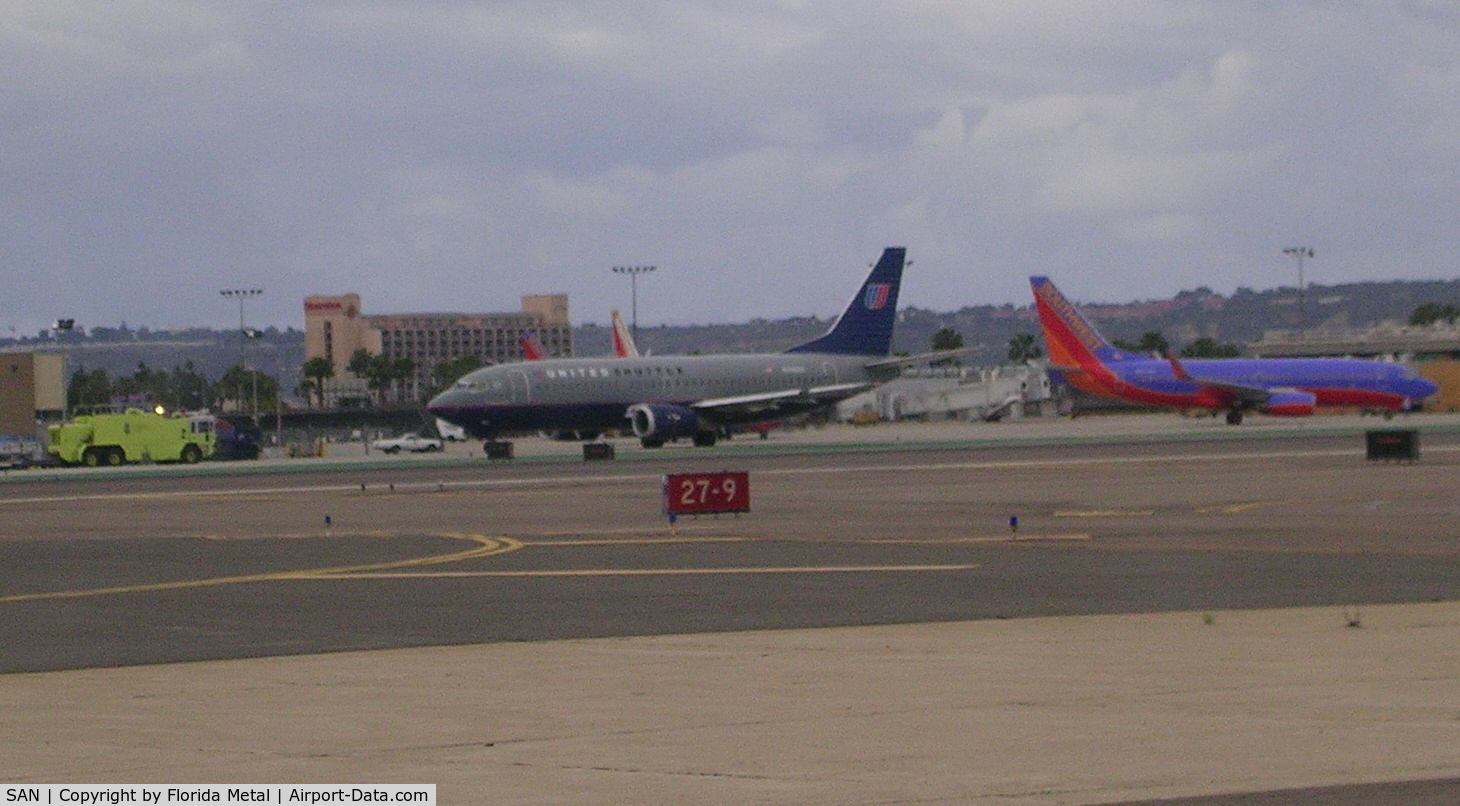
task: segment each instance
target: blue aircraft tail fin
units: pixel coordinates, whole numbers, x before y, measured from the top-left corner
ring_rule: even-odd
[[[851,355],[884,356],[890,354],[892,334],[895,322],[898,293],[907,250],[903,247],[888,247],[837,321],[823,336],[787,350],[791,353],[807,352]]]

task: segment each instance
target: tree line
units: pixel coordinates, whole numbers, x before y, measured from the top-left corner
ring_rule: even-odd
[[[412,388],[407,382],[415,375],[416,363],[406,358],[393,358],[380,354],[373,354],[362,348],[354,352],[346,366],[347,371],[358,378],[364,379],[374,402],[384,404],[393,399],[401,403],[413,399],[426,400],[448,387],[464,374],[486,365],[478,355],[467,355],[436,364],[432,369],[428,383],[425,389]],[[308,359],[302,366],[303,381],[298,391],[307,400],[315,400],[320,407],[324,407],[327,382],[336,376],[332,362],[322,356]]]
[[[1416,307],[1408,321],[1410,326],[1426,326],[1444,322],[1452,326],[1460,319],[1460,306],[1439,303],[1427,302]]]
[[[121,405],[143,407],[162,406],[170,411],[223,410],[273,410],[279,405],[279,382],[273,377],[240,364],[230,368],[216,381],[210,379],[190,362],[169,371],[152,368],[141,362],[131,376],[111,377],[107,370],[78,368],[69,379],[66,396],[68,410],[74,412],[96,411]]]
[[[83,411],[115,406],[119,401],[128,405],[161,405],[170,410],[239,410],[270,411],[282,406],[278,379],[238,363],[213,382],[189,362],[170,371],[153,369],[141,362],[132,376],[112,378],[105,370],[78,370],[71,376],[66,393],[69,411]],[[374,404],[429,399],[467,373],[486,365],[479,356],[469,355],[439,363],[432,368],[426,388],[416,388],[406,382],[413,377],[417,366],[411,360],[374,354],[362,348],[353,353],[346,368],[355,377],[364,379]],[[305,361],[301,369],[304,379],[294,393],[323,408],[327,382],[336,376],[333,364],[327,358],[317,357]],[[1202,336],[1183,347],[1178,353],[1181,358],[1220,358],[1242,356],[1241,347]],[[1426,302],[1415,309],[1408,322],[1412,326],[1426,326],[1442,322],[1454,325],[1460,318],[1460,306]],[[1172,346],[1160,331],[1148,331],[1137,341],[1113,339],[1114,346],[1134,353],[1168,355]],[[1009,340],[1007,356],[1012,363],[1024,363],[1044,356],[1035,335],[1021,332]],[[933,335],[931,347],[936,351],[963,348],[963,336],[951,327],[943,327]]]
[[[126,407],[163,407],[169,411],[235,411],[266,412],[285,407],[278,378],[242,364],[235,364],[216,380],[210,378],[190,361],[169,370],[155,369],[140,361],[132,375],[113,376],[104,369],[78,368],[69,378],[65,395],[68,412],[83,413]],[[409,359],[395,359],[361,350],[353,354],[346,368],[352,375],[364,379],[373,404],[429,399],[463,375],[485,364],[478,356],[463,356],[434,366],[428,387],[420,390],[406,383],[416,368]],[[324,407],[326,382],[337,375],[330,360],[318,357],[307,360],[302,367],[303,380],[293,392],[303,401]]]
[[[1227,343],[1220,343],[1209,337],[1201,337],[1185,345],[1177,354],[1182,358],[1233,358],[1242,356],[1242,350],[1238,345]],[[1140,354],[1165,356],[1171,354],[1171,345],[1160,331],[1146,331],[1138,341],[1112,339],[1112,345],[1122,350]]]

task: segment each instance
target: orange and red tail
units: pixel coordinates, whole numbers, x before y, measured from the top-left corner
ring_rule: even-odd
[[[520,338],[520,345],[525,359],[531,361],[541,360],[546,358],[546,352],[537,336],[534,332],[526,332]]]
[[[614,353],[617,357],[626,358],[639,357],[639,353],[630,331],[617,310],[613,310],[611,314],[612,326],[612,334]]]
[[[1052,364],[1058,368],[1092,370],[1109,362],[1125,360],[1134,357],[1129,353],[1115,348],[1101,336],[1094,326],[1063,296],[1048,277],[1034,275],[1030,280],[1037,311]]]

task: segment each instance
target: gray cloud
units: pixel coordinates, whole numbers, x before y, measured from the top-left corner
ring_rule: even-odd
[[[675,3],[529,2],[10,2],[0,3],[0,270],[10,291],[0,303],[0,323],[29,331],[60,315],[91,325],[228,325],[237,310],[217,290],[242,285],[264,287],[250,314],[262,324],[299,325],[304,294],[360,291],[369,311],[514,309],[522,293],[569,292],[575,321],[605,321],[609,307],[628,308],[628,285],[609,266],[653,262],[661,270],[640,283],[640,323],[727,321],[837,311],[882,245],[908,245],[914,260],[903,301],[934,309],[1027,300],[1026,275],[1047,272],[1077,299],[1158,297],[1203,284],[1219,291],[1296,282],[1284,245],[1312,245],[1311,282],[1454,276],[1457,245],[1457,17],[1450,4],[1407,2],[787,2]]]

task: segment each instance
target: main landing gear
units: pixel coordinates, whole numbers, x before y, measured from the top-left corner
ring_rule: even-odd
[[[703,430],[693,433],[692,440],[694,445],[700,447],[712,447],[717,443],[721,435],[717,430]],[[667,440],[662,437],[653,436],[649,437],[640,437],[641,447],[652,449],[663,447]]]
[[[483,451],[486,458],[490,460],[509,460],[513,458],[514,450],[512,441],[500,441],[492,439],[483,442]]]

